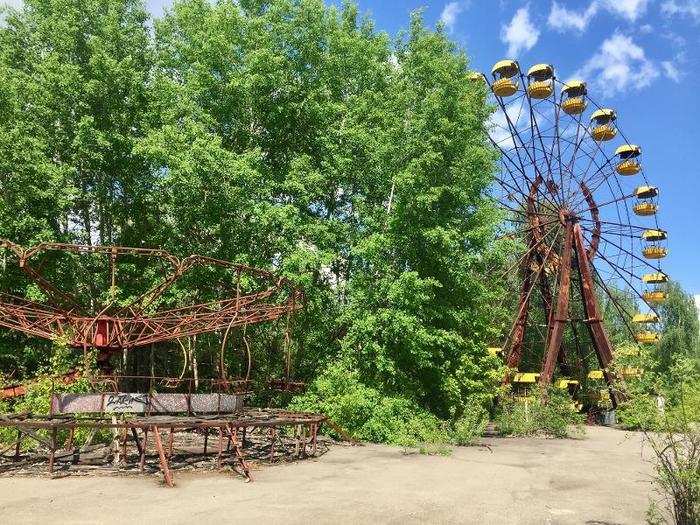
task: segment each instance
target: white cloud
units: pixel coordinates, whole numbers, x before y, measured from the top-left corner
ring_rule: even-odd
[[[700,0],[687,0],[683,1],[675,0],[666,0],[661,6],[662,13],[668,16],[688,16],[692,18],[697,22],[700,22]]]
[[[524,7],[517,10],[510,23],[502,27],[501,34],[501,40],[508,45],[508,49],[507,53],[509,57],[517,57],[520,52],[524,50],[526,51],[530,49],[537,43],[540,33],[540,31],[532,24],[527,7]]]
[[[604,7],[608,10],[625,18],[630,21],[635,21],[645,13],[648,5],[648,0],[602,0]]]
[[[456,1],[452,1],[445,5],[440,16],[440,22],[444,24],[445,28],[449,31],[453,31],[458,15],[466,8],[465,2]]]
[[[578,78],[591,79],[599,91],[608,96],[629,89],[641,89],[649,85],[660,75],[652,62],[646,57],[644,49],[638,45],[629,37],[616,32],[615,34],[604,41],[599,49],[574,75]]]
[[[591,19],[598,11],[599,6],[598,2],[594,1],[583,11],[579,11],[571,10],[554,1],[549,14],[547,22],[549,26],[560,32],[571,30],[575,30],[582,33],[587,27]]]
[[[667,77],[677,83],[680,82],[682,75],[680,70],[670,61],[662,61],[661,65]]]
[[[648,0],[592,0],[585,9],[580,10],[570,9],[559,3],[556,0],[552,2],[550,13],[547,21],[549,26],[560,32],[571,30],[582,32],[586,30],[594,16],[603,10],[621,17],[629,21],[635,21],[645,13],[648,5]]]

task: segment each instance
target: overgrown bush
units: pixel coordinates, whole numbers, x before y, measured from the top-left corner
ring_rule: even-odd
[[[533,396],[526,398],[504,397],[502,404],[496,418],[496,423],[499,433],[506,436],[519,436],[542,435],[560,438],[572,436],[572,427],[576,429],[577,434],[582,433],[584,418],[573,405],[567,392],[556,389],[549,389],[545,391],[537,391]]]
[[[657,430],[662,420],[657,405],[656,398],[650,395],[644,394],[633,394],[625,401],[620,404],[616,411],[617,420],[621,427],[627,430]]]
[[[619,405],[617,412],[617,419],[622,427],[629,430],[637,430],[660,431],[670,428],[682,429],[686,421],[700,423],[700,378],[691,359],[681,356],[675,359],[673,364],[665,374],[656,374],[651,370],[646,370],[641,378],[628,380],[626,384],[628,399]],[[659,410],[658,397],[663,398],[663,410]]]
[[[483,432],[488,421],[488,412],[479,405],[469,406],[451,428],[448,422],[439,419],[412,401],[404,398],[383,395],[377,390],[362,384],[357,373],[341,362],[328,367],[310,386],[309,390],[292,401],[290,408],[296,410],[318,411],[325,414],[354,438],[366,441],[398,445],[408,448],[417,448],[421,453],[436,454],[448,454],[452,444],[471,445]]]
[[[670,516],[676,525],[697,525],[700,521],[700,429],[686,420],[680,424],[676,421],[664,424],[663,432],[645,433],[646,441],[654,452],[655,487],[661,501],[652,502],[648,514],[649,521],[653,523],[665,523],[664,514]]]
[[[423,449],[428,452],[436,445],[447,445],[450,441],[450,434],[446,424],[413,402],[404,398],[383,396],[380,392],[361,383],[358,378],[358,374],[341,363],[331,364],[313,383],[305,393],[292,401],[289,408],[294,410],[322,412],[354,438],[360,440]]]
[[[11,402],[5,401],[0,403],[0,413],[10,412],[44,415],[51,413],[51,398],[52,394],[71,393],[86,393],[91,391],[92,387],[88,378],[95,365],[95,354],[82,355],[70,350],[64,338],[57,338],[53,342],[50,360],[50,368],[43,370],[43,374],[23,383],[27,393]],[[95,432],[85,428],[76,428],[74,435],[74,444],[81,447],[91,434],[93,442],[109,442],[111,438],[111,432],[104,430]],[[13,429],[0,429],[0,443],[11,443],[16,440],[17,432]],[[36,448],[37,442],[30,438],[26,438],[22,440],[22,449]],[[56,436],[58,443],[64,442],[68,436],[68,430],[58,431]],[[68,381],[64,380],[64,374],[72,370],[78,371],[78,376],[74,379]],[[48,441],[49,433],[45,430],[39,430],[35,433]]]
[[[489,421],[489,414],[482,406],[476,405],[470,405],[464,412],[462,416],[454,423],[453,436],[453,442],[457,445],[473,445],[477,438],[482,436]]]

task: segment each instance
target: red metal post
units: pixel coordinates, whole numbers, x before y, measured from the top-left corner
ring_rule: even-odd
[[[531,286],[532,272],[530,268],[531,258],[529,255],[524,262],[523,269],[525,276],[521,290],[518,303],[518,315],[513,333],[511,348],[506,360],[508,368],[513,369],[517,369],[521,360],[523,347],[523,341],[527,323],[529,308],[529,293]],[[503,379],[506,384],[509,380],[509,375]]]
[[[550,384],[560,349],[562,344],[564,327],[568,320],[569,310],[571,266],[573,237],[573,225],[567,222],[559,270],[559,278],[556,309],[549,320],[548,337],[539,381],[542,386]]]
[[[164,478],[166,485],[173,488],[174,484],[172,476],[165,453],[161,439],[160,433],[160,429],[156,426],[154,426],[153,429],[154,438],[160,461],[160,465],[164,475]]]
[[[587,251],[585,247],[583,235],[580,225],[576,224],[574,228],[574,236],[576,256],[582,284],[582,291],[584,302],[584,306],[592,341],[607,383],[610,390],[611,400],[613,407],[617,406],[618,396],[614,388],[614,378],[608,369],[613,360],[613,354],[611,345],[603,325],[594,290],[594,284]]]

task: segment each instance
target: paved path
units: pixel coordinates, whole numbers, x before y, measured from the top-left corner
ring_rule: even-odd
[[[412,523],[643,524],[650,491],[650,464],[643,458],[640,434],[593,427],[583,440],[513,439],[486,439],[492,450],[482,447],[457,448],[449,458],[402,454],[400,449],[374,445],[359,447],[335,447],[321,459],[269,467],[255,472],[255,483],[248,484],[226,475],[177,473],[175,490],[159,486],[154,477],[72,477],[54,480],[43,478],[0,478],[0,521],[7,523],[167,523],[171,524],[246,523]]]

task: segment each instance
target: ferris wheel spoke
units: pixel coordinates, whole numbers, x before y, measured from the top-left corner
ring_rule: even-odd
[[[588,162],[585,168],[580,170],[575,170],[576,159],[574,159],[574,163],[569,167],[571,178],[581,185],[591,186],[591,181],[597,174],[602,174],[604,180],[611,173],[606,173],[605,170],[610,162],[609,158],[605,157],[605,161],[602,165],[596,162],[596,156],[582,148],[579,148],[578,151],[582,152],[582,156],[588,158]],[[567,198],[574,198],[574,190],[570,190],[567,194]],[[588,174],[594,164],[597,170],[590,176]],[[572,208],[575,208],[580,202],[575,202]],[[594,192],[597,188],[597,187],[590,191]],[[579,175],[577,175],[577,171],[581,171]]]
[[[520,195],[526,200],[529,193],[524,191],[519,185],[509,169],[508,171],[515,184],[515,187],[498,176],[494,176],[494,178],[503,188],[510,195],[513,191]],[[550,215],[558,215],[553,203],[551,203],[537,186],[537,192],[544,198],[543,205],[553,213]],[[519,202],[519,204],[523,204],[523,202]]]
[[[514,137],[513,141],[516,148],[516,152],[521,166],[521,172],[529,185],[533,185],[535,182],[528,177],[520,153],[520,149],[515,142],[515,138],[519,141],[520,146],[528,157],[531,163],[537,177],[541,177],[541,174],[534,158],[530,154],[530,152],[520,133],[514,125],[500,97],[496,97],[496,98],[505,118],[512,136]],[[538,186],[538,191],[546,201],[548,198],[540,191]]]
[[[635,228],[641,230],[645,230],[649,228],[641,226],[631,224],[627,224],[618,222],[606,221],[596,221],[603,225],[610,225],[619,226],[623,228]],[[578,220],[588,222],[595,222],[591,219],[585,218],[586,217],[582,217]]]
[[[540,276],[545,267],[557,241],[557,236],[556,234],[548,246],[547,251],[538,269],[531,278],[529,286],[525,294],[514,321],[510,329],[504,344],[506,348],[514,334],[517,324],[529,302],[529,299]],[[557,230],[558,232],[562,230]]]
[[[624,191],[617,177],[612,177],[617,186],[617,191],[613,188],[609,178],[604,179],[606,183],[611,195],[624,195]],[[615,210],[619,223],[622,223],[624,219],[620,209],[620,203],[627,198],[617,198],[615,202]],[[629,207],[624,205],[623,209],[626,216],[626,222],[628,226],[632,224],[631,218],[629,214]],[[634,247],[634,243],[631,239],[630,244],[630,252],[626,252],[631,254]],[[622,235],[620,235],[621,231],[617,235],[621,243],[625,243]],[[629,232],[632,236],[634,234],[633,230],[629,227]],[[626,262],[626,256],[623,261]],[[632,196],[635,196],[633,192]]]
[[[659,267],[655,266],[633,253],[628,251],[623,247],[612,241],[605,236],[601,234],[601,238],[606,242],[611,244],[634,259],[645,266],[658,272],[662,271]],[[637,275],[631,274],[634,277],[641,280]],[[612,266],[614,267],[610,261],[606,261]],[[583,230],[585,228],[582,226]]]
[[[501,201],[500,205],[510,211],[528,218],[532,215],[541,216],[549,218],[558,217],[558,215],[554,215],[554,213],[544,213],[540,211],[525,211],[525,209],[519,209],[513,208],[502,202]]]
[[[500,277],[502,278],[508,275],[519,266],[523,262],[525,258],[533,254],[546,240],[553,232],[558,233],[557,228],[550,228],[540,239],[533,243],[531,245],[525,253],[513,264],[505,271],[504,271]],[[538,225],[527,229],[530,230],[544,226],[545,225]],[[560,224],[557,219],[557,224]]]
[[[541,149],[547,168],[548,173],[552,174],[552,168],[550,160],[546,153],[546,149],[540,132],[539,125],[535,116],[533,108],[532,100],[527,90],[525,90],[526,97],[528,104],[530,123],[530,131],[533,155],[533,159],[537,158],[535,146],[536,144],[535,136],[536,136],[542,149]],[[522,84],[526,86],[526,83],[522,72],[520,75]],[[535,165],[535,169],[537,170],[536,164],[536,160],[532,160]],[[558,202],[561,206],[563,200]]]
[[[596,208],[600,210],[600,209],[606,206],[613,204],[635,197],[634,193],[630,194],[607,201],[602,204],[596,204],[595,206],[589,207],[579,211],[580,214],[588,212]]]
[[[557,139],[552,141],[552,155],[554,152],[555,142],[556,142],[560,187],[562,203],[565,199],[562,157],[560,122],[560,116],[562,97],[561,91],[559,97],[559,102],[555,104],[555,138]]]
[[[618,275],[629,288],[629,289],[633,291],[635,295],[655,313],[658,315],[656,308],[646,302],[642,294],[637,291],[636,287],[632,285],[625,275],[619,270],[622,270],[608,260],[608,263],[610,266]],[[639,277],[625,270],[624,271],[634,278],[639,279]]]

